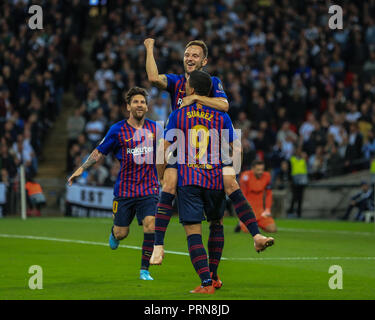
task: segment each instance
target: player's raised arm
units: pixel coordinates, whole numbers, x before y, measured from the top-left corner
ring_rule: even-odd
[[[154,85],[161,89],[166,89],[168,84],[167,78],[164,74],[160,75],[159,74],[156,62],[153,54],[154,42],[155,40],[151,38],[147,38],[144,42],[144,43],[146,50],[146,71],[148,78],[149,81]]]
[[[83,172],[99,161],[104,157],[104,154],[100,153],[96,148],[90,155],[86,161],[76,170],[68,180],[69,186],[71,186],[73,182],[77,177],[81,176]]]

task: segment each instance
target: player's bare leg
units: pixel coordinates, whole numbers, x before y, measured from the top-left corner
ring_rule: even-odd
[[[266,237],[260,234],[258,234],[253,237],[254,242],[254,246],[255,250],[259,253],[262,251],[263,251],[268,247],[272,246],[274,243],[274,239],[271,237]]]
[[[112,250],[114,250],[118,248],[120,241],[127,237],[129,233],[129,227],[123,227],[114,225],[109,238],[109,245]]]
[[[224,189],[227,195],[230,196],[236,192],[241,189],[240,188],[235,177],[235,172],[233,167],[228,166],[223,168],[223,175]],[[265,237],[259,233],[253,236],[255,250],[259,253],[274,244],[274,239],[271,237]],[[244,202],[246,201],[247,202],[245,198]],[[251,207],[249,203],[248,205]],[[242,196],[244,199],[243,195]]]
[[[164,173],[163,180],[162,192],[167,193],[171,195],[176,195],[177,180],[178,176],[177,175],[177,169],[173,168],[167,168]],[[163,245],[155,242],[154,249],[150,261],[150,265],[161,265],[164,257],[164,241],[162,241]],[[163,232],[163,239],[167,227],[166,225],[165,230],[161,231],[156,228],[155,230],[157,238],[160,232]],[[159,226],[161,221],[159,219],[157,213],[156,219],[155,226]],[[167,226],[169,222],[168,220]]]
[[[153,265],[161,265],[164,257],[164,245],[154,245],[153,253],[150,259],[150,264]]]
[[[177,182],[178,177],[176,168],[166,168],[165,172],[164,173],[162,190],[163,192],[167,192],[171,194],[176,194]]]

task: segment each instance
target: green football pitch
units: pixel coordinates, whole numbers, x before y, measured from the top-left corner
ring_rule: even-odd
[[[141,256],[140,248],[143,238],[142,230],[134,221],[128,238],[122,241],[120,247],[114,251],[109,248],[107,242],[112,220],[101,218],[32,218],[25,221],[13,218],[0,219],[0,300],[17,299],[117,299],[164,300],[175,299],[224,300],[228,299],[243,300],[270,299],[375,299],[375,234],[373,224],[308,220],[276,220],[279,230],[275,236],[275,245],[260,254],[255,253],[252,241],[248,234],[233,232],[236,218],[225,218],[225,243],[222,260],[218,272],[224,286],[213,295],[193,295],[188,292],[198,285],[199,281],[188,256],[185,234],[176,217],[173,217],[166,235],[166,253],[163,265],[149,267],[155,281],[142,281],[138,279]],[[33,265],[39,265],[43,271],[43,290],[33,290],[29,289],[29,268]],[[330,290],[329,279],[337,273],[329,274],[329,268],[335,264],[342,268],[343,289]],[[208,225],[204,221],[203,238],[207,245]]]

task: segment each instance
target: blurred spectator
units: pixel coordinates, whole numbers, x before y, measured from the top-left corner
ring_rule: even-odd
[[[91,114],[90,121],[86,123],[85,132],[89,141],[90,141],[92,148],[96,147],[96,144],[103,138],[103,134],[105,129],[105,126],[101,120],[99,119],[100,115],[99,110],[97,110]]]
[[[280,170],[273,183],[273,187],[274,189],[283,190],[288,188],[289,186],[290,180],[290,176],[289,163],[286,161],[282,161],[280,166]]]
[[[370,160],[373,155],[375,155],[375,135],[373,130],[371,130],[369,131],[362,150],[364,155],[367,160]]]
[[[65,88],[68,90],[72,83],[75,84],[77,81],[77,76],[80,62],[82,58],[83,52],[81,47],[77,36],[73,35],[70,40],[70,43],[67,50],[67,76],[65,80]]]
[[[290,159],[290,163],[292,184],[292,197],[289,209],[287,212],[292,215],[294,212],[295,203],[297,205],[297,209],[296,213],[298,218],[301,218],[302,212],[303,198],[304,190],[308,182],[308,173],[307,154],[302,151],[302,148],[297,148],[293,155]]]
[[[76,143],[79,135],[84,131],[86,122],[84,117],[83,116],[83,111],[82,107],[78,108],[74,111],[74,115],[70,116],[68,119],[67,123],[68,143],[68,149],[74,143]]]
[[[325,177],[327,168],[326,167],[326,160],[324,156],[324,150],[322,146],[318,146],[316,149],[315,154],[311,155],[308,161],[308,172],[310,176],[314,179],[319,179]]]
[[[25,22],[28,18],[27,7],[30,1],[0,1],[0,9],[2,13],[0,20],[0,147],[0,168],[11,184],[17,180],[17,166],[21,163],[25,164],[27,174],[35,174],[38,169],[38,160],[42,155],[44,141],[48,131],[53,126],[53,122],[57,117],[61,108],[64,81],[74,81],[74,76],[79,72],[79,65],[74,63],[80,57],[75,50],[69,50],[69,41],[78,46],[86,28],[86,17],[89,6],[85,1],[67,1],[56,0],[43,2],[43,13],[45,18],[43,22],[43,30],[30,30]],[[71,67],[68,73],[66,68],[67,64]]]
[[[10,153],[8,148],[6,144],[2,143],[0,146],[0,169],[6,171],[6,174],[7,178],[12,178],[16,176],[17,172],[17,167],[14,155]],[[4,176],[5,178],[5,174],[4,172]]]
[[[364,212],[374,210],[374,194],[372,189],[368,183],[364,181],[361,184],[361,191],[352,197],[351,200],[350,205],[349,205],[345,214],[342,218],[342,220],[348,220],[352,211],[354,208],[358,208],[358,211],[355,218],[355,221],[364,221]]]
[[[35,161],[35,155],[33,150],[30,144],[26,141],[24,139],[22,134],[17,135],[17,141],[13,143],[12,150],[15,156],[16,162],[15,160],[17,167],[21,164],[25,165],[25,170],[26,174],[35,174],[37,170],[36,164]]]
[[[370,57],[369,58],[365,63],[363,67],[363,71],[368,75],[366,76],[374,76],[375,74],[375,51],[371,51],[370,53]]]
[[[33,179],[31,176],[27,176],[27,181],[25,186],[27,195],[28,210],[27,214],[31,216],[40,216],[41,214],[40,210],[46,203],[46,199],[43,192],[41,185],[35,181]]]
[[[109,175],[107,168],[103,165],[103,161],[100,161],[93,165],[93,166],[90,170],[87,179],[87,183],[90,185],[104,186],[106,180]]]
[[[346,132],[344,128],[342,126],[342,122],[341,117],[339,114],[335,114],[334,116],[333,123],[329,128],[328,130],[328,134],[332,134],[334,137],[336,143],[341,144],[343,141],[345,135],[346,137]]]
[[[350,131],[347,149],[346,148],[345,161],[345,165],[348,171],[349,171],[361,168],[361,163],[359,163],[359,160],[361,160],[362,152],[363,137],[362,136],[358,129],[358,124],[356,123],[351,123],[350,126]]]
[[[303,142],[307,142],[310,138],[311,134],[314,132],[315,128],[315,122],[316,122],[314,114],[310,113],[309,114],[306,121],[300,126],[299,133],[303,138]]]
[[[341,174],[343,171],[343,165],[342,167],[343,160],[338,151],[338,149],[336,143],[333,143],[328,152],[326,165],[327,163],[327,172],[329,176],[333,176]]]

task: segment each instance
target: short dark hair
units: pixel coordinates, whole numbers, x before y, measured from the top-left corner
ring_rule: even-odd
[[[203,52],[204,58],[207,58],[208,56],[208,50],[207,46],[204,41],[200,40],[194,40],[192,41],[191,41],[186,45],[185,50],[189,47],[194,45],[196,46],[200,46],[202,48]]]
[[[196,94],[199,95],[204,96],[208,96],[211,90],[212,84],[211,76],[207,73],[203,71],[197,70],[195,70],[189,74],[189,83],[190,87],[194,89]]]
[[[254,160],[252,163],[252,167],[254,167],[258,165],[265,165],[264,161],[257,159],[258,160]]]
[[[138,87],[133,87],[127,91],[125,95],[125,99],[126,103],[130,105],[131,101],[133,97],[134,96],[139,94],[144,96],[145,100],[146,100],[146,104],[148,104],[148,98],[149,94],[148,93],[144,88]]]

